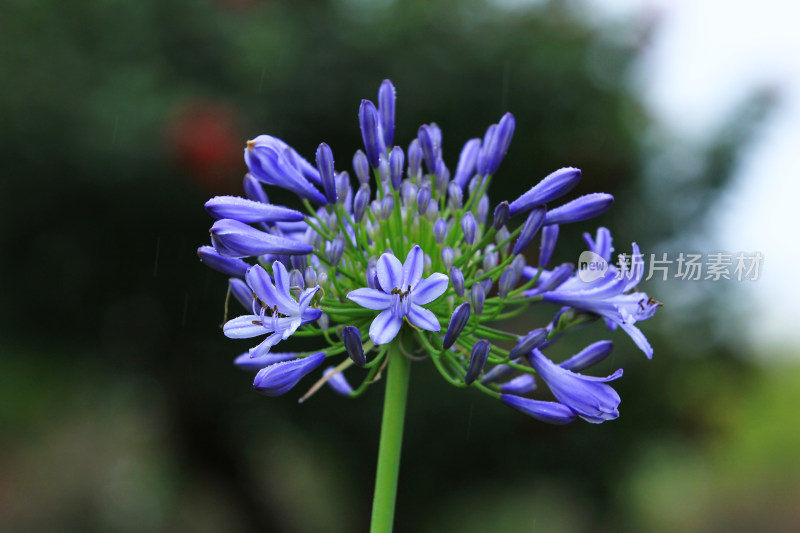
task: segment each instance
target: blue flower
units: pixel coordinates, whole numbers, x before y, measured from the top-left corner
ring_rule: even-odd
[[[383,311],[372,321],[369,332],[370,339],[377,345],[386,344],[394,339],[402,324],[402,320],[405,316],[412,325],[424,330],[438,332],[441,327],[436,315],[421,306],[431,303],[445,292],[449,283],[448,277],[441,273],[434,273],[422,281],[423,263],[423,250],[416,245],[408,254],[403,264],[391,253],[383,253],[376,264],[379,289],[365,288],[356,289],[348,294],[347,298],[364,308]]]
[[[278,396],[287,392],[297,384],[301,379],[321,365],[325,358],[325,353],[319,352],[306,357],[272,364],[260,370],[254,380],[253,386],[256,391],[267,396]]]
[[[611,264],[603,277],[591,282],[582,281],[579,274],[569,279],[556,288],[542,295],[543,300],[549,302],[596,314],[605,318],[610,329],[614,329],[618,326],[625,331],[648,358],[652,358],[653,350],[643,333],[634,324],[652,317],[660,304],[642,292],[631,292],[642,278],[644,270],[644,262],[638,247],[634,242],[631,270],[621,271]],[[598,249],[610,255],[610,236],[606,239],[602,232],[598,232],[598,243],[602,241]]]
[[[319,286],[302,291],[298,302],[290,292],[289,275],[282,263],[276,260],[273,264],[274,286],[265,270],[260,266],[254,266],[248,269],[245,279],[255,296],[253,307],[253,314],[238,317],[227,322],[222,329],[227,337],[236,339],[249,338],[270,334],[267,338],[249,352],[252,358],[258,358],[267,354],[274,345],[290,336],[302,325],[320,318],[321,310],[308,307]],[[256,302],[260,303],[260,310],[256,310]]]
[[[619,415],[618,406],[620,402],[620,398],[616,391],[606,383],[622,376],[622,368],[606,378],[585,376],[566,369],[552,362],[538,350],[534,350],[528,358],[531,365],[537,372],[558,401],[569,408],[586,421],[593,423],[601,423],[608,420],[616,419]]]

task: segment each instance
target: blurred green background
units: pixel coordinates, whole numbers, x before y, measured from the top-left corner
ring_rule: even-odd
[[[578,192],[607,191],[617,195],[616,206],[596,222],[565,228],[555,260],[576,261],[580,234],[602,223],[613,230],[619,252],[635,239],[646,253],[690,247],[706,209],[727,187],[739,154],[773,106],[770,91],[750,94],[708,143],[687,145],[653,120],[626,79],[657,23],[617,24],[592,22],[575,2],[544,2],[525,10],[474,0],[256,2],[248,0],[58,2],[54,0],[8,0],[0,9],[0,274],[0,531],[216,531],[345,532],[367,531],[383,389],[378,385],[354,402],[325,390],[300,407],[296,393],[268,400],[251,392],[251,376],[230,364],[239,349],[220,334],[227,280],[199,263],[194,249],[206,243],[210,220],[201,206],[211,195],[240,193],[243,141],[263,132],[283,138],[309,159],[321,140],[331,144],[341,169],[360,145],[356,111],[361,98],[374,98],[381,79],[392,78],[398,91],[398,140],[405,147],[420,123],[434,121],[443,128],[445,158],[453,169],[463,141],[481,134],[508,109],[517,119],[516,137],[493,186],[492,199],[513,198],[555,168],[572,164],[585,172]],[[800,402],[800,369],[791,356],[774,365],[757,365],[738,334],[747,311],[729,302],[726,284],[681,286],[651,280],[643,288],[667,305],[643,327],[657,353],[649,362],[622,333],[613,334],[616,352],[600,372],[623,366],[621,419],[602,425],[552,427],[537,423],[474,391],[451,389],[427,363],[414,365],[397,510],[396,532],[471,531],[795,531],[800,529],[800,437],[795,406]],[[598,324],[576,342],[608,337]],[[277,204],[294,201],[275,189],[269,194]],[[520,332],[540,316],[520,320]]]

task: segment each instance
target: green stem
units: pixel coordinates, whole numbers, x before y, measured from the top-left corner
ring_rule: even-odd
[[[370,533],[391,533],[393,525],[405,411],[411,360],[402,355],[399,350],[391,350],[389,354],[388,372],[382,421]]]

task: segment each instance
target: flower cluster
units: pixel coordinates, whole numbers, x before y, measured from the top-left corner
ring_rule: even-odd
[[[581,178],[581,170],[565,167],[550,174],[514,201],[502,201],[491,210],[487,190],[509,147],[516,124],[510,112],[488,128],[484,136],[466,141],[452,174],[443,159],[441,129],[434,123],[422,125],[406,150],[394,144],[395,88],[387,79],[379,88],[378,105],[363,99],[358,115],[365,150],[357,150],[351,162],[355,180],[335,162],[330,146],[320,143],[313,165],[280,139],[265,134],[247,142],[244,157],[249,171],[244,179],[245,197],[221,196],[207,201],[206,210],[216,220],[210,230],[212,244],[197,251],[205,264],[230,276],[229,291],[248,312],[225,323],[224,334],[231,338],[259,338],[258,344],[234,360],[239,367],[257,371],[254,389],[269,396],[284,394],[327,360],[333,362],[304,398],[326,383],[340,394],[356,397],[377,380],[390,357],[429,358],[449,384],[473,387],[537,419],[560,425],[580,418],[596,424],[617,417],[620,398],[608,382],[621,376],[622,370],[602,379],[579,373],[610,355],[612,342],[598,341],[558,364],[545,355],[561,336],[578,326],[602,317],[609,329],[621,328],[649,358],[653,350],[636,324],[653,316],[659,304],[635,288],[643,275],[643,262],[635,243],[630,268],[610,266],[603,276],[587,283],[572,264],[549,266],[561,226],[597,217],[611,207],[613,196],[602,193],[588,194],[551,207],[572,190]],[[556,304],[553,320],[519,336],[496,325],[544,303]],[[315,337],[325,345],[312,352],[274,352],[274,347],[291,336]],[[306,212],[270,204],[263,185],[280,187],[296,194]],[[599,227],[595,236],[584,234],[589,250],[611,263],[612,241],[609,230]],[[531,399],[539,379],[551,391],[554,401]],[[539,249],[537,264],[528,265],[524,254],[538,235]]]

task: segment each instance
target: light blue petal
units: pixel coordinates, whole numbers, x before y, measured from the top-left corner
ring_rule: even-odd
[[[411,293],[410,297],[411,303],[419,305],[425,305],[435,300],[443,294],[447,289],[449,282],[449,278],[445,274],[439,273],[435,273],[420,282]]]
[[[385,293],[390,293],[395,288],[399,288],[403,281],[403,267],[399,260],[393,254],[385,253],[378,259],[376,267],[378,282]]]
[[[370,327],[369,334],[370,339],[377,345],[387,344],[393,340],[399,331],[402,324],[402,319],[393,313],[390,308],[381,312],[373,321]]]
[[[223,332],[226,337],[237,339],[250,338],[268,333],[273,331],[268,323],[262,326],[261,317],[257,315],[243,315],[227,322],[223,328]]]
[[[434,313],[418,305],[412,303],[409,308],[408,314],[406,315],[409,321],[415,326],[423,330],[438,332],[442,328]]]
[[[420,246],[417,245],[409,252],[403,265],[403,278],[401,290],[405,291],[408,290],[408,286],[410,286],[412,290],[419,282],[422,276],[424,263],[423,258],[424,254]]]
[[[347,296],[347,298],[365,308],[373,310],[381,310],[388,309],[391,305],[393,296],[376,289],[365,288],[361,288],[350,292]]]

